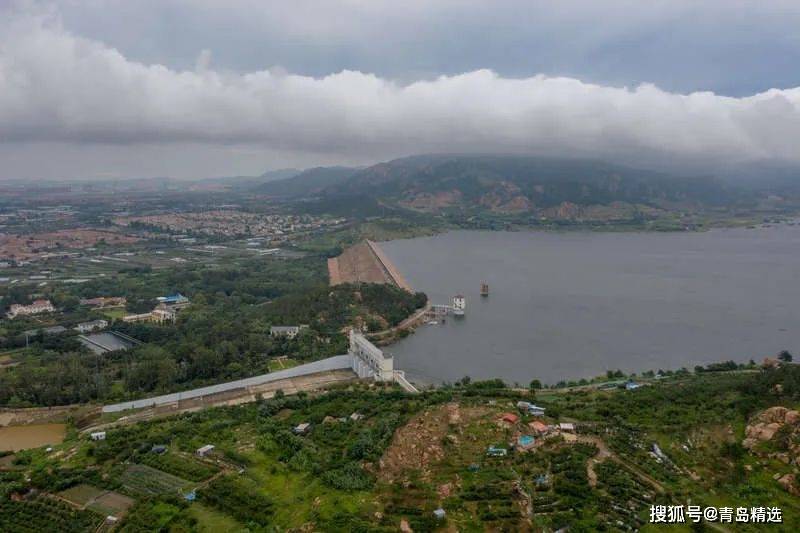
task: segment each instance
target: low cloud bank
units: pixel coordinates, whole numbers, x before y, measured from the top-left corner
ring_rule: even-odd
[[[769,159],[800,163],[800,88],[775,89],[743,98],[724,97],[708,92],[675,95],[648,84],[628,89],[595,85],[570,78],[537,76],[521,79],[502,78],[488,69],[402,85],[364,72],[345,71],[319,78],[290,74],[277,69],[241,74],[214,70],[213,54],[203,50],[192,72],[133,62],[108,46],[67,33],[53,16],[13,16],[0,23],[0,137],[7,142],[61,142],[85,144],[198,143],[217,145],[260,145],[266,149],[339,155],[344,158],[399,155],[426,152],[528,152],[613,158],[621,154],[647,154],[714,163]]]

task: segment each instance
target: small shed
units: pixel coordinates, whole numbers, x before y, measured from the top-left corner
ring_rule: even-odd
[[[562,432],[566,432],[571,433],[575,432],[575,428],[574,424],[570,423],[559,423],[558,427]]]
[[[489,446],[487,450],[487,455],[491,457],[505,457],[508,453],[507,449],[493,446]]]
[[[540,417],[545,415],[545,408],[532,404],[531,404],[528,410],[528,414],[534,416]]]
[[[151,453],[160,454],[158,455],[166,453],[167,449],[168,449],[166,445],[153,445],[151,449]]]
[[[296,426],[292,430],[294,434],[298,435],[302,435],[306,434],[310,431],[311,425],[310,423],[301,423]]]
[[[441,520],[445,519],[446,515],[445,509],[439,508],[435,510],[434,509],[433,513],[436,519]]]
[[[205,457],[215,449],[215,445],[207,444],[196,450],[196,455],[199,457]]]
[[[90,434],[90,436],[91,440],[96,441],[101,441],[106,439],[106,434],[105,430],[100,432],[94,432]]]
[[[353,412],[350,416],[350,420],[354,421],[358,421],[364,418],[364,415],[357,412]]]

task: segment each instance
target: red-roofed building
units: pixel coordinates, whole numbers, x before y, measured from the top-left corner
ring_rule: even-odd
[[[518,422],[519,418],[518,416],[512,413],[504,413],[501,417],[501,421],[506,422],[510,424],[515,424]]]
[[[536,433],[540,435],[547,433],[549,429],[548,425],[538,420],[528,423],[528,426]]]

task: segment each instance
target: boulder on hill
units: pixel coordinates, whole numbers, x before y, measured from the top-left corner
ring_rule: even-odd
[[[780,406],[769,408],[754,416],[747,425],[745,431],[745,438],[742,443],[744,447],[755,453],[766,454],[770,457],[788,464],[800,465],[800,412]],[[776,473],[776,478],[779,484],[788,492],[795,495],[800,495],[800,486],[794,474],[781,475]],[[758,445],[771,441],[775,446],[768,452],[764,452],[764,448]]]

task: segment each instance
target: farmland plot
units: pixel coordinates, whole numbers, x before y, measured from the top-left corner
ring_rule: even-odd
[[[134,493],[145,495],[174,494],[182,493],[187,491],[191,488],[192,483],[186,480],[145,465],[135,464],[129,467],[121,477],[121,481],[125,487]]]

